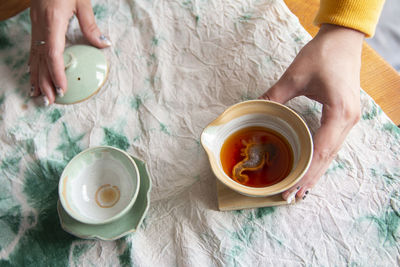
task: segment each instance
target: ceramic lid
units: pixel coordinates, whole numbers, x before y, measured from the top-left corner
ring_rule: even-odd
[[[63,97],[56,97],[55,102],[59,104],[73,104],[87,99],[96,93],[106,80],[108,72],[108,66],[106,58],[102,51],[94,47],[85,45],[76,45],[66,48],[63,55],[64,59],[65,71],[67,79],[68,87]]]

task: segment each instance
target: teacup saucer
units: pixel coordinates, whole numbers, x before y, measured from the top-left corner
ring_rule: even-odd
[[[113,240],[118,239],[128,234],[135,232],[142,222],[149,208],[151,184],[151,180],[146,166],[144,162],[134,157],[132,157],[137,165],[141,179],[139,191],[136,201],[130,210],[118,220],[105,224],[99,225],[85,224],[74,219],[68,215],[61,205],[60,201],[58,201],[57,206],[58,213],[61,225],[62,228],[67,232],[78,237],[86,239],[90,239]]]

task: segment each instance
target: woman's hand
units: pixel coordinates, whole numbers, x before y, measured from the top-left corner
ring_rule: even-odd
[[[65,36],[70,18],[75,14],[79,21],[81,29],[84,35],[91,44],[99,48],[109,47],[112,43],[101,33],[96,24],[90,0],[69,0],[65,1],[49,0],[32,0],[30,13],[32,24],[31,53],[29,61],[31,78],[31,96],[43,95],[43,101],[46,106],[54,102],[56,94],[62,96],[67,89],[67,82],[65,74],[63,55],[65,44]]]
[[[304,177],[293,187],[282,193],[282,197],[286,200],[298,190],[296,198],[304,198],[325,172],[336,155],[351,128],[356,124],[360,117],[360,80],[361,54],[364,34],[354,30],[334,25],[324,24],[317,35],[303,48],[277,83],[259,98],[272,100],[280,103],[284,103],[293,98],[302,95],[319,102],[323,105],[321,125],[314,136],[314,152],[311,165]]]

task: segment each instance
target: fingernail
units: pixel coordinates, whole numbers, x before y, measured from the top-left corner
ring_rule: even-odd
[[[64,93],[61,87],[56,87],[56,90],[57,96],[62,97],[64,96]]]
[[[111,42],[105,35],[101,34],[99,38],[102,42],[108,46],[111,46],[112,44]]]
[[[287,199],[287,203],[290,204],[291,204],[295,196],[296,195],[292,193]]]
[[[295,200],[295,197],[300,188],[300,186],[298,186],[295,191],[291,193],[287,199],[287,203],[290,204],[293,200],[294,198]]]
[[[43,96],[43,104],[44,106],[48,106],[49,104],[49,100],[47,96]]]
[[[33,85],[31,85],[30,94],[31,97],[35,96],[34,95],[35,86]]]

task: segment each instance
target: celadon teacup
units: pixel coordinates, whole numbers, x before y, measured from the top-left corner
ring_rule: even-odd
[[[105,224],[116,220],[125,214],[133,205],[139,192],[140,182],[139,172],[135,162],[127,153],[117,148],[105,146],[88,148],[77,155],[68,163],[63,172],[59,184],[59,196],[62,207],[72,218],[83,223],[90,224]]]
[[[304,175],[308,169],[312,159],[313,151],[313,144],[311,134],[306,124],[301,117],[289,108],[281,104],[275,102],[263,100],[250,100],[233,105],[226,110],[205,128],[201,135],[201,142],[203,147],[207,153],[212,170],[219,181],[228,187],[246,196],[259,197],[264,197],[278,194],[288,189],[296,184]],[[221,161],[220,154],[222,146],[227,138],[241,129],[253,126],[258,126],[270,129],[275,131],[282,135],[288,142],[293,152],[293,164],[289,174],[281,181],[275,184],[265,187],[251,187],[243,185],[233,180],[224,172]]]

